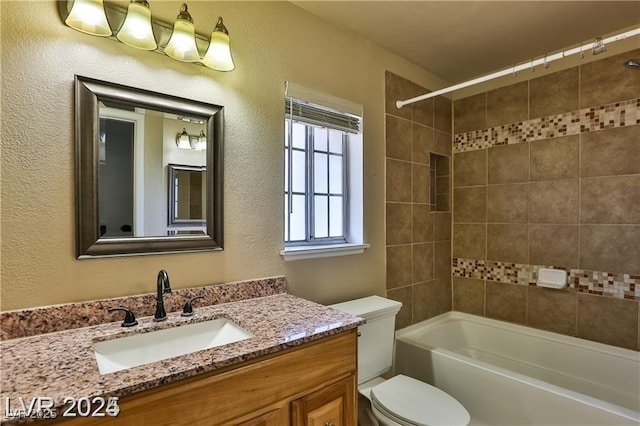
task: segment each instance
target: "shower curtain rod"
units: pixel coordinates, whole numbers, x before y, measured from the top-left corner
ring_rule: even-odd
[[[539,65],[546,65],[551,62],[574,54],[583,53],[585,45],[543,57],[524,64],[519,65],[467,81],[406,100],[396,100],[396,107],[399,109],[407,105],[461,89],[501,77],[518,72],[522,70],[531,69]],[[614,43],[612,42],[620,41],[633,36],[640,35],[640,27],[632,30],[600,40],[603,44]]]

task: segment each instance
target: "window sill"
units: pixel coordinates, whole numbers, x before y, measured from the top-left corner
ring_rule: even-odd
[[[280,252],[285,261],[290,261],[307,259],[329,257],[359,254],[363,253],[365,249],[369,248],[370,244],[336,244],[332,245],[305,246],[291,247],[287,247]]]

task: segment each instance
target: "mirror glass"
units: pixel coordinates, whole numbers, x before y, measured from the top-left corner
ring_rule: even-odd
[[[169,225],[191,227],[201,227],[206,225],[206,205],[204,202],[206,191],[206,166],[199,167],[190,165],[181,165],[169,164],[168,197],[168,209]]]
[[[87,257],[222,249],[222,107],[76,76],[76,123],[78,258]]]

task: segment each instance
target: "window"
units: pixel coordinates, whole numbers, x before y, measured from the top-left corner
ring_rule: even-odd
[[[323,105],[316,101],[320,97],[316,95],[314,101],[308,100],[310,91],[294,88],[289,83],[287,91],[305,95],[304,99],[288,95],[285,99],[284,159],[285,169],[284,196],[284,238],[285,248],[282,253],[286,258],[304,258],[361,252],[367,246],[362,244],[362,154],[361,113],[345,112],[361,109],[350,106],[340,109],[347,102],[322,95]]]

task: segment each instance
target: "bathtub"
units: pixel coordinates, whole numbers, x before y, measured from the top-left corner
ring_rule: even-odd
[[[395,372],[419,379],[446,391],[466,407],[475,425],[640,425],[640,353],[585,340],[458,312],[449,312],[396,332]]]

